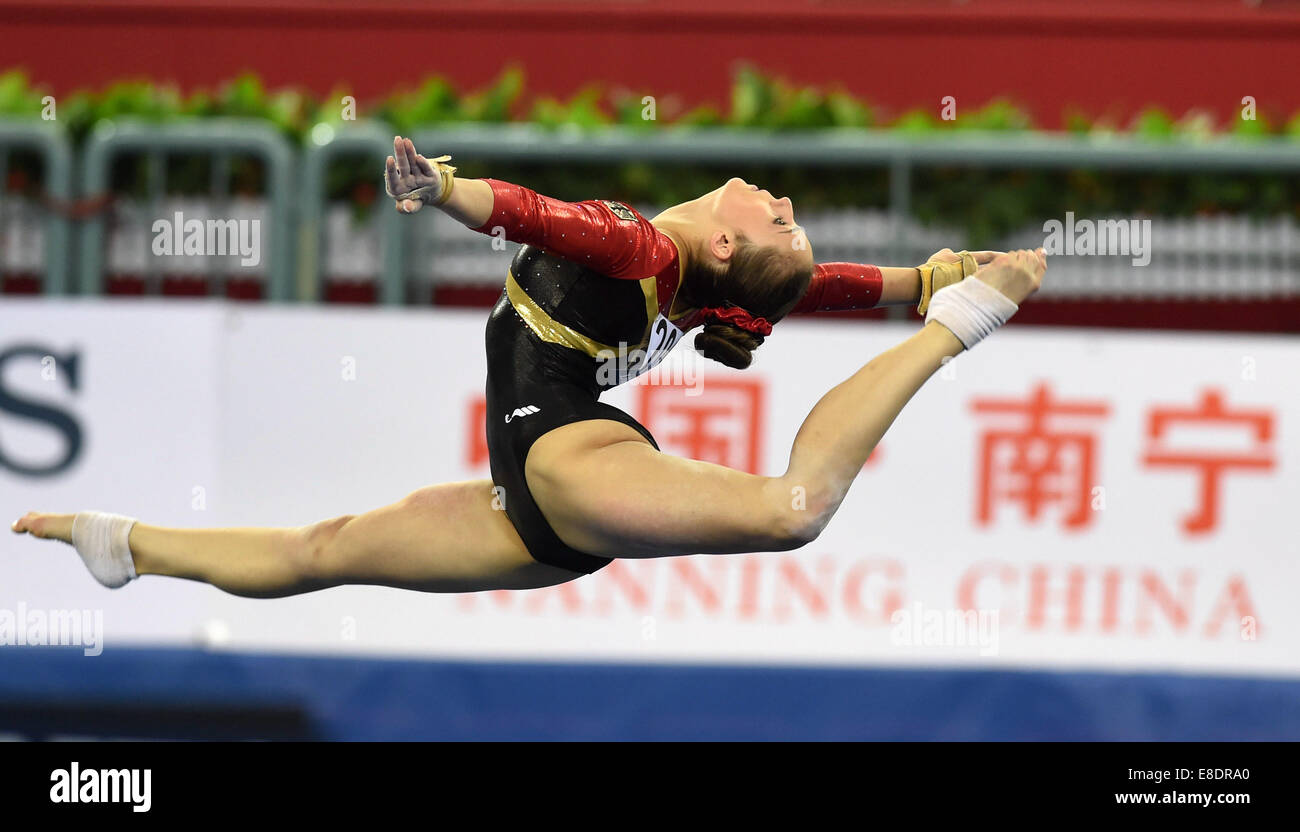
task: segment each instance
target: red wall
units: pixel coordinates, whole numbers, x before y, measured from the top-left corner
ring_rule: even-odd
[[[802,83],[837,81],[893,112],[916,106],[938,107],[941,96],[956,95],[959,107],[1007,93],[1031,108],[1042,123],[1056,125],[1066,104],[1123,118],[1150,102],[1178,111],[1206,106],[1224,120],[1235,115],[1242,95],[1254,95],[1264,113],[1290,115],[1300,107],[1300,3],[1284,0],[1253,8],[1238,0],[1088,0],[970,0],[966,2],[853,2],[849,0],[656,0],[483,2],[291,0],[173,3],[142,0],[0,2],[0,67],[22,66],[58,93],[128,75],[172,79],[187,87],[212,84],[245,69],[256,69],[271,85],[304,84],[321,94],[344,82],[363,100],[436,72],[473,87],[494,78],[508,60],[525,66],[530,91],[566,95],[595,78],[659,97],[661,115],[675,94],[683,106],[709,100],[725,104],[732,65],[743,58]]]

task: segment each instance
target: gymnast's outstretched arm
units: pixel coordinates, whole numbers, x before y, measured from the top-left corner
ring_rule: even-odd
[[[916,306],[922,297],[922,281],[919,267],[893,267],[843,262],[818,263],[807,292],[792,311],[796,313],[858,310],[897,305]],[[930,256],[929,261],[959,262],[961,258],[950,249],[946,248]],[[1002,252],[992,251],[971,252],[978,266],[989,263]]]
[[[395,137],[394,154],[386,163],[386,186],[390,193],[400,195],[416,189],[431,188],[439,192],[437,207],[472,230],[518,243],[536,245],[614,279],[638,280],[658,274],[678,256],[676,244],[645,217],[623,206],[599,200],[569,202],[545,196],[526,187],[494,179],[442,181],[432,162],[417,153],[409,139]],[[423,199],[398,199],[394,201],[399,212],[412,213],[425,205]]]

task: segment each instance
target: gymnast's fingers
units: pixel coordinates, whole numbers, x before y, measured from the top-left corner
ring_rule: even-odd
[[[417,159],[418,155],[410,138],[404,139],[403,146],[408,172],[413,175],[419,176],[419,167]]]
[[[393,156],[388,156],[385,165],[385,180],[388,192],[391,196],[402,192],[397,164]]]
[[[398,136],[394,140],[394,154],[397,170],[400,178],[405,179],[410,173],[410,169],[409,162],[406,155],[405,143],[402,137]]]

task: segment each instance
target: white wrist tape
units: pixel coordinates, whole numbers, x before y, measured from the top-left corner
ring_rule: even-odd
[[[93,577],[106,587],[115,588],[122,586],[137,577],[128,543],[130,532],[137,520],[127,516],[94,511],[79,512],[74,518],[72,529],[72,543]]]
[[[993,287],[972,275],[935,293],[929,304],[925,322],[937,321],[947,328],[969,349],[1011,318],[1018,309],[1018,305]]]

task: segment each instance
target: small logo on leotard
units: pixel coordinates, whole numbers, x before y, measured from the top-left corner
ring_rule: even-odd
[[[613,201],[602,200],[602,203],[617,217],[624,221],[637,222],[637,215],[627,206],[622,203]]]
[[[529,415],[539,412],[540,408],[530,405],[526,405],[515,409],[512,413],[505,415],[505,423],[510,423],[512,419]]]

